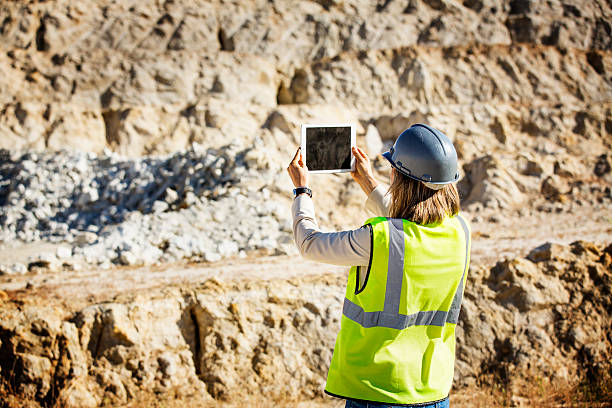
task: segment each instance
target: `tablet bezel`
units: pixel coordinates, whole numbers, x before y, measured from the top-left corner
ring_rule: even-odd
[[[355,124],[343,123],[345,124],[301,124],[301,150],[303,158],[305,165],[307,165],[306,148],[306,133],[307,129],[312,128],[323,128],[346,127],[350,127],[350,145],[351,165],[350,169],[337,169],[315,170],[310,170],[309,168],[309,173],[319,174],[326,173],[338,173],[353,172],[355,169],[355,158],[353,154],[352,149],[355,145]]]

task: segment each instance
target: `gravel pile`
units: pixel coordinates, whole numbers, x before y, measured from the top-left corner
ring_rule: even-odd
[[[276,185],[280,172],[271,170],[265,155],[257,146],[242,151],[232,144],[216,150],[193,144],[189,150],[166,156],[126,159],[107,152],[99,156],[90,153],[68,152],[20,152],[0,151],[0,242],[5,244],[42,241],[65,244],[53,255],[41,255],[37,261],[45,266],[64,262],[93,264],[107,268],[112,264],[135,265],[186,260],[210,262],[233,256],[243,256],[250,251],[265,249],[271,252],[292,252],[290,214],[286,207],[273,200],[265,200],[270,197],[269,187]],[[6,265],[2,269],[7,273],[23,271],[22,266]]]

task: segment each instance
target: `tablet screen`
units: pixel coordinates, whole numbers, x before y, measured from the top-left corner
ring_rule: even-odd
[[[340,170],[351,171],[351,126],[336,126],[334,127],[307,127],[305,144],[306,150],[306,165],[310,171],[327,170]]]

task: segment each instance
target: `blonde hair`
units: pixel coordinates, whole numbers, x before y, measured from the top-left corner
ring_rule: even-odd
[[[446,216],[455,216],[460,210],[460,203],[458,191],[453,183],[449,184],[438,190],[434,190],[425,186],[422,182],[415,180],[395,171],[394,178],[389,190],[388,194],[391,194],[390,216],[394,218],[399,218],[406,219],[421,225],[433,224],[442,222]]]

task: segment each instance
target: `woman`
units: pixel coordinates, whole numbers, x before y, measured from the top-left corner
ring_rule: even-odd
[[[458,193],[454,184],[458,179],[456,151],[448,138],[441,131],[419,123],[404,131],[384,156],[391,164],[391,185],[388,191],[374,180],[369,159],[360,148],[353,148],[356,164],[352,176],[367,195],[366,208],[380,217],[370,218],[360,229],[329,233],[320,232],[315,219],[308,182],[308,174],[299,149],[288,168],[295,190],[293,230],[296,244],[304,257],[322,262],[351,266],[341,321],[341,328],[336,341],[325,390],[330,395],[346,399],[346,407],[382,407],[390,405],[429,407],[449,407],[448,396],[452,383],[454,367],[455,333],[469,261],[470,233],[466,222],[459,214],[460,209]]]

